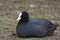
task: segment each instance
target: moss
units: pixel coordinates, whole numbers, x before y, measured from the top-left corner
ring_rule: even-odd
[[[7,21],[9,19],[6,17],[2,18],[0,18],[0,21]]]

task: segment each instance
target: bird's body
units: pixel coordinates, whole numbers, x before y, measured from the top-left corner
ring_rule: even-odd
[[[40,36],[41,37],[46,36],[49,31],[49,27],[53,28],[54,29],[50,29],[50,31],[55,29],[56,28],[50,27],[54,25],[49,21],[42,19],[37,18],[33,19],[35,18],[31,19],[30,18],[29,22],[25,24],[24,22],[24,24],[20,23],[18,23],[17,28],[17,34],[18,34],[22,37],[32,36],[36,36],[39,37]],[[51,32],[51,34],[52,34],[52,33]]]

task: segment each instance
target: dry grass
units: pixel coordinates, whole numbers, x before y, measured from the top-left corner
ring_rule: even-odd
[[[0,40],[60,40],[60,27],[58,27],[56,31],[55,30],[54,35],[45,37],[43,38],[20,38],[16,36],[18,35],[14,36],[11,34],[16,34],[16,30],[15,32],[16,28],[16,26],[18,22],[16,20],[18,16],[17,12],[19,11],[26,10],[28,13],[29,11],[30,18],[40,18],[51,19],[55,18],[53,19],[60,19],[60,1],[59,0],[55,1],[57,0],[53,1],[55,0],[0,0]],[[53,22],[57,22],[60,26],[60,20],[50,20]],[[34,7],[30,7],[30,5],[34,5]]]

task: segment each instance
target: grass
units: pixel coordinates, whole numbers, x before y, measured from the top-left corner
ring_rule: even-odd
[[[43,0],[39,1],[40,0],[36,0],[30,1],[32,0],[27,1],[29,0],[26,1],[24,0],[24,2],[19,0],[15,1],[12,0],[8,1],[10,0],[6,1],[2,1],[4,0],[0,1],[1,5],[0,3],[0,40],[59,40],[60,38],[60,27],[58,27],[56,31],[53,33],[56,35],[49,36],[42,38],[20,38],[16,35],[17,36],[13,36],[12,34],[16,34],[16,26],[18,22],[16,20],[18,16],[17,12],[20,11],[24,10],[28,11],[29,12],[29,13],[31,19],[32,18],[42,18],[49,19],[56,18],[60,18],[60,9],[59,11],[60,7],[59,3],[60,4],[59,2],[54,2],[53,0],[53,5],[51,1],[47,1]],[[49,21],[56,22],[60,25],[60,20],[51,20]],[[30,4],[34,4],[35,6],[33,9],[32,7],[31,9]],[[10,1],[11,1],[11,2],[10,3]],[[49,5],[48,6],[48,4],[49,4]],[[51,12],[51,10],[52,10],[52,11]],[[56,10],[57,10],[57,11],[56,12]],[[32,11],[30,12],[29,11]]]

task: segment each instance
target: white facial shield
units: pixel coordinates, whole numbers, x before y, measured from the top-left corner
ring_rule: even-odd
[[[18,15],[17,21],[21,20],[22,13],[19,13],[19,17]]]

